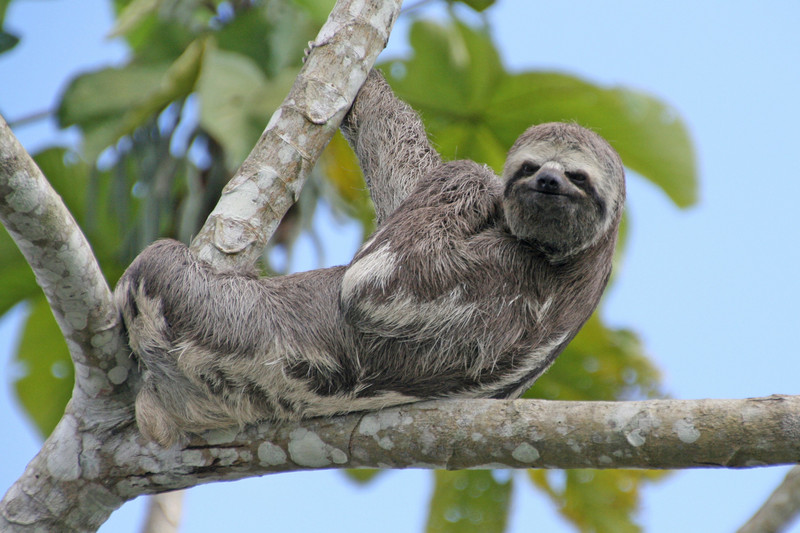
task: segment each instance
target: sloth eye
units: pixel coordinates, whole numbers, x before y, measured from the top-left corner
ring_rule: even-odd
[[[535,174],[539,170],[540,166],[530,162],[524,162],[520,168],[520,173],[527,176]]]
[[[566,176],[574,183],[577,185],[582,185],[589,179],[586,173],[582,171],[573,171],[571,172],[566,172]]]

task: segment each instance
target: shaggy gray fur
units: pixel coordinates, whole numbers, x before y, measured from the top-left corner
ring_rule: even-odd
[[[187,433],[270,420],[286,420],[377,408],[431,398],[518,397],[544,372],[589,317],[606,286],[624,199],[623,167],[615,151],[597,135],[576,125],[552,123],[530,128],[512,147],[501,180],[487,168],[468,161],[443,162],[429,144],[419,117],[394,95],[379,73],[371,73],[341,128],[358,155],[375,204],[379,227],[349,265],[262,280],[249,273],[219,272],[197,259],[180,242],[160,241],[147,248],[130,266],[114,292],[133,348],[143,367],[143,385],[135,402],[140,431],[167,446]]]

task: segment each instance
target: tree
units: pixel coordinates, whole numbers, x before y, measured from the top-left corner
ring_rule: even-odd
[[[207,73],[215,69],[235,72],[245,79],[254,72],[252,68],[244,67],[241,60],[220,48],[216,48],[206,34],[199,38],[187,40],[191,43],[185,47],[177,46],[171,51],[178,59],[168,64],[144,64],[133,62],[127,72],[118,73],[103,72],[76,80],[62,102],[61,117],[65,124],[73,122],[82,125],[86,133],[86,150],[91,161],[109,142],[114,143],[122,134],[132,134],[117,147],[115,170],[130,166],[137,166],[148,160],[129,156],[137,150],[163,151],[168,144],[165,133],[172,134],[171,126],[164,127],[164,122],[171,119],[177,123],[176,110],[180,105],[174,104],[164,112],[160,111],[176,99],[180,100],[189,92],[196,89],[201,95],[222,97],[253,102],[258,97],[262,96],[262,84],[254,82],[250,87],[240,83],[228,93],[224,87],[213,86],[203,93],[203,88],[221,78]],[[503,117],[500,109],[475,109],[475,104],[486,101],[487,87],[481,87],[481,78],[474,77],[475,71],[483,75],[491,68],[497,69],[497,60],[485,51],[492,49],[480,40],[481,34],[458,22],[448,30],[428,24],[418,24],[412,38],[434,50],[446,50],[447,41],[458,38],[476,59],[473,65],[481,65],[481,70],[464,71],[442,68],[448,66],[448,57],[439,57],[440,62],[434,71],[441,76],[439,80],[424,78],[427,86],[414,80],[414,75],[425,71],[426,67],[430,68],[430,62],[420,61],[418,57],[402,66],[407,70],[404,79],[395,79],[395,87],[413,104],[431,117],[429,126],[433,131],[450,128],[458,142],[443,140],[451,138],[441,135],[443,151],[453,151],[456,146],[462,151],[474,144],[475,158],[496,164],[504,151],[501,145],[506,140],[503,136],[514,135],[514,128],[504,129],[517,118],[510,116]],[[596,319],[586,331],[584,349],[581,353],[581,342],[575,345],[572,361],[592,361],[585,347],[591,345],[596,353],[597,346],[603,346],[613,356],[603,360],[614,361],[613,354],[617,355],[617,363],[608,379],[605,390],[602,383],[596,385],[593,397],[616,397],[630,392],[631,387],[626,388],[619,376],[632,367],[640,369],[641,381],[635,385],[643,387],[645,392],[656,391],[655,387],[649,381],[652,373],[641,359],[633,337],[629,333],[609,331]],[[638,96],[627,93],[601,90],[569,77],[531,74],[515,77],[506,75],[500,70],[495,70],[495,76],[484,76],[488,79],[506,81],[501,90],[491,87],[507,99],[516,96],[529,96],[523,90],[532,86],[543,92],[537,95],[542,108],[540,118],[558,107],[558,101],[563,99],[564,92],[578,95],[574,108],[580,107],[581,95],[600,99],[610,108],[623,99]],[[203,170],[201,177],[195,176],[190,178],[208,187],[199,194],[190,194],[178,199],[184,200],[183,216],[179,222],[191,226],[186,220],[204,218],[197,215],[198,205],[217,195],[212,185],[223,182],[225,158],[236,158],[235,152],[245,145],[235,134],[250,122],[250,116],[238,116],[239,120],[228,132],[219,131],[222,121],[211,121],[205,124],[201,123],[208,131],[198,131],[196,139],[209,144],[208,153],[223,152],[225,157],[213,159],[213,163]],[[685,139],[679,140],[682,129],[678,123],[671,131],[657,120],[640,120],[624,124],[627,130],[615,132],[627,164],[646,173],[648,157],[656,160],[664,156],[662,152],[648,154],[644,148],[636,149],[636,140],[643,145],[669,147],[676,134],[679,139],[677,148],[679,152],[686,149]],[[148,204],[152,211],[161,211],[162,216],[144,221],[142,233],[149,229],[151,235],[137,236],[139,245],[154,238],[153,227],[165,223],[175,234],[187,229],[177,222],[163,218],[163,214],[177,201],[173,193],[170,179],[176,168],[189,173],[185,167],[168,159],[157,159],[154,173],[154,181],[145,185]],[[71,102],[70,98],[80,100],[81,93],[93,84],[107,84],[120,99],[109,107],[97,109],[88,108],[88,112],[81,116],[80,106]],[[422,86],[447,87],[453,85],[453,76],[461,83],[457,86],[473,88],[471,93],[462,95],[462,100],[450,100],[453,107],[441,109],[436,100],[431,102],[428,93],[414,95],[414,88]],[[123,88],[130,84],[131,77],[152,82],[152,88],[144,101],[136,101],[133,111],[126,113],[120,122],[116,110],[131,106],[131,100],[141,96],[141,90],[134,94],[124,94]],[[661,176],[662,186],[668,190],[671,185],[673,196],[685,203],[691,199],[691,186],[677,184],[668,176]],[[460,120],[475,122],[477,116],[489,124],[477,129],[472,139],[452,126]],[[126,369],[123,363],[112,368],[115,378],[109,373],[112,384],[126,386],[127,382],[115,383],[115,379],[134,378],[133,373]],[[165,59],[166,51],[147,49],[148,41],[143,40],[141,57]],[[641,99],[647,110],[649,105],[652,115],[645,114],[645,119],[661,116],[663,108],[656,103],[646,99]],[[224,29],[233,27],[237,24],[248,24],[246,13],[242,18],[236,17],[215,36],[219,43],[224,42]],[[124,23],[131,24],[141,13],[130,7],[121,17],[120,27],[125,30]],[[582,382],[574,379],[562,379],[554,372],[551,387]],[[345,194],[351,190],[352,182],[337,182],[334,177],[332,182],[339,185]],[[314,438],[307,436],[314,433],[302,433],[294,439],[307,444]],[[333,451],[323,447],[329,462],[342,457]],[[179,481],[172,480],[161,487],[178,486],[189,481],[189,476]],[[96,368],[99,364],[78,360],[79,368]],[[276,449],[265,447],[267,457],[281,457]],[[123,240],[135,251],[135,237],[127,235]],[[649,138],[659,136],[667,142],[652,143],[640,142]],[[529,458],[533,456],[533,451],[525,448],[517,454]],[[588,123],[592,123],[591,112],[595,109],[583,107]],[[51,154],[50,164],[59,165],[59,153]],[[553,492],[543,474],[537,481]],[[585,392],[577,388],[571,394],[576,398],[584,397]],[[539,393],[547,394],[548,388],[546,382],[539,386]],[[90,90],[84,93],[84,103],[92,97],[94,93]],[[161,112],[157,126],[153,116],[154,112]],[[124,204],[131,201],[123,195],[117,198]],[[265,240],[263,229],[254,240]],[[595,124],[603,126],[602,117],[595,117]],[[630,145],[626,154],[625,145],[626,131]],[[681,161],[681,157],[668,157],[670,161]],[[96,282],[82,282],[83,286],[93,286]],[[519,119],[525,126],[533,120]],[[692,175],[677,171],[673,170],[675,175]],[[605,128],[612,128],[617,124],[605,124]],[[132,148],[126,148],[125,142],[132,143]],[[118,347],[110,346],[110,352],[116,351]],[[141,7],[142,3],[132,3],[134,7]],[[499,100],[497,108],[507,101]],[[250,113],[247,108],[238,115]],[[463,82],[470,80],[476,82],[471,85]],[[189,208],[193,200],[195,212]],[[253,11],[244,11],[250,13],[252,25]],[[474,138],[480,138],[482,142],[474,142]],[[549,88],[551,99],[546,98]],[[659,170],[666,165],[656,165]],[[107,229],[110,225],[98,225]],[[100,308],[108,303],[99,303]],[[446,486],[444,480],[439,486]],[[120,261],[123,266],[128,261]]]

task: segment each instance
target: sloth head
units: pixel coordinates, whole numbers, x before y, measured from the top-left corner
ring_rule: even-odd
[[[612,147],[598,135],[575,124],[548,123],[531,127],[520,136],[510,150],[503,171],[504,188],[503,205],[508,226],[514,235],[532,244],[554,260],[563,259],[592,246],[618,226],[625,198],[624,172],[621,159]]]

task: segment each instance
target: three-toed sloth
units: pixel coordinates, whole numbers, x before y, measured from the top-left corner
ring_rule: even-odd
[[[548,123],[525,130],[509,151],[501,179],[488,168],[469,161],[444,162],[430,145],[418,115],[395,96],[380,74],[371,72],[341,127],[357,155],[376,208],[377,229],[348,265],[259,280],[249,272],[222,272],[197,259],[182,243],[164,240],[151,245],[131,264],[114,293],[134,351],[143,366],[143,382],[136,401],[136,418],[142,433],[161,444],[170,444],[186,433],[270,420],[278,421],[374,409],[434,398],[510,398],[520,396],[552,363],[593,312],[608,280],[625,196],[623,166],[618,155],[603,138],[575,124]]]

